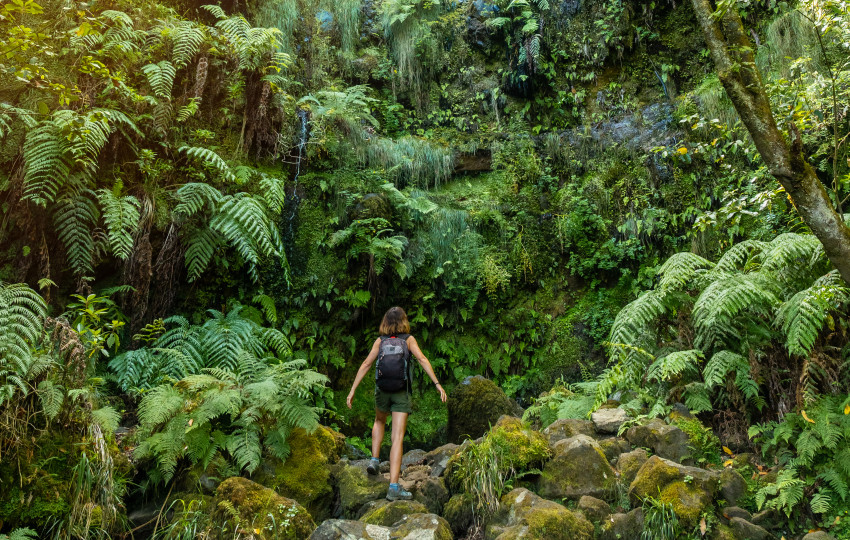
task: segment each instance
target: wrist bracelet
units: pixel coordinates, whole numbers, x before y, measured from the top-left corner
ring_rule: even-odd
[[[440,386],[440,382],[438,381],[439,382],[435,382],[434,385],[436,386]]]

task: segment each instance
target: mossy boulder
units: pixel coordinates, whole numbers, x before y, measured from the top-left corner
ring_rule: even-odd
[[[547,440],[550,446],[554,446],[559,441],[570,438],[576,435],[586,435],[591,437],[595,436],[595,429],[592,422],[587,420],[573,419],[561,419],[556,421],[543,430],[543,435]]]
[[[442,514],[443,505],[449,500],[449,492],[446,486],[443,478],[435,477],[431,476],[415,484],[414,500],[423,504],[427,509],[429,513]]]
[[[466,377],[452,392],[448,399],[447,405],[448,413],[448,422],[447,433],[449,442],[459,443],[468,438],[474,439],[482,435],[504,415],[520,416],[522,411],[516,402],[510,399],[495,383],[481,376]]]
[[[681,463],[686,462],[690,454],[690,444],[688,436],[678,427],[670,425],[659,419],[654,419],[645,424],[633,426],[626,431],[626,439],[634,446],[650,448],[660,457]]]
[[[351,520],[330,519],[322,522],[314,532],[309,536],[309,540],[386,540],[389,538],[390,528]]]
[[[734,533],[736,538],[740,538],[750,540],[766,540],[773,537],[768,531],[761,527],[752,523],[741,517],[734,517],[729,520],[729,525]]]
[[[687,529],[698,524],[700,514],[711,506],[718,487],[717,474],[695,467],[689,467],[652,455],[640,469],[629,488],[629,495],[634,505],[648,497],[655,498],[662,502],[671,504],[679,519]]]
[[[336,463],[345,447],[345,436],[325,426],[319,426],[312,434],[300,428],[294,429],[288,440],[291,454],[284,462],[274,458],[266,459],[255,475],[257,482],[276,491],[286,497],[294,499],[309,510],[316,520],[320,520],[329,517],[333,501],[333,490],[331,484],[331,464]]]
[[[474,502],[471,494],[467,493],[463,493],[452,496],[444,506],[442,515],[450,525],[454,533],[458,536],[464,535],[470,528],[473,524],[474,520],[473,507]]]
[[[210,517],[215,533],[221,538],[230,538],[237,529],[253,529],[258,540],[285,539],[299,540],[307,537],[316,529],[316,525],[308,511],[294,500],[284,497],[272,490],[245,478],[239,477],[231,477],[221,483],[217,488]]]
[[[581,511],[585,516],[589,520],[596,523],[600,523],[605,518],[611,514],[611,510],[610,505],[603,500],[588,496],[583,496],[578,500],[577,509]]]
[[[644,515],[641,508],[637,508],[627,513],[616,513],[607,518],[602,524],[599,536],[599,540],[617,540],[636,539],[640,538],[644,530]]]
[[[343,459],[331,468],[331,476],[338,498],[341,515],[346,518],[352,518],[365,503],[384,497],[389,486],[389,481],[384,475],[372,476],[365,471],[369,460],[360,460],[351,462]]]
[[[360,521],[376,525],[388,526],[392,526],[404,516],[414,514],[428,513],[427,509],[422,503],[415,501],[394,501],[390,502],[385,500],[386,504],[377,503],[374,508],[366,512],[360,519]]]
[[[642,448],[638,448],[629,452],[619,455],[617,462],[617,468],[620,473],[620,481],[627,486],[633,481],[638,471],[648,459],[648,453]]]
[[[747,484],[742,475],[732,468],[724,468],[720,473],[719,477],[720,491],[720,498],[724,499],[729,505],[735,505],[747,492],[748,488]]]
[[[598,440],[599,445],[609,462],[613,465],[615,464],[621,454],[628,452],[633,449],[632,448],[628,441],[619,437],[609,437],[609,438]]]
[[[553,457],[544,466],[539,485],[539,491],[542,496],[551,499],[569,498],[576,499],[586,495],[604,499],[612,497],[617,478],[616,473],[609,463],[598,443],[586,435],[577,435],[571,438],[559,441],[553,449]]]
[[[546,460],[550,455],[550,450],[546,439],[538,432],[527,427],[519,418],[508,416],[502,416],[495,425],[486,435],[483,443],[487,444],[501,452],[504,456],[509,456],[512,467],[518,471],[525,470]]]
[[[424,463],[432,467],[432,476],[442,476],[446,469],[450,458],[455,455],[459,447],[457,444],[449,443],[427,452],[423,459]]]
[[[530,538],[553,540],[592,540],[594,531],[593,525],[583,517],[571,511],[562,505],[542,498],[523,488],[516,488],[502,498],[500,511],[486,528],[485,540],[514,540]]]

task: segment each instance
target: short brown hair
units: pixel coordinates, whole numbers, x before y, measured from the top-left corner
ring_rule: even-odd
[[[385,314],[379,327],[379,331],[381,335],[390,335],[405,334],[410,332],[410,325],[406,314],[403,308],[395,306],[389,309]]]

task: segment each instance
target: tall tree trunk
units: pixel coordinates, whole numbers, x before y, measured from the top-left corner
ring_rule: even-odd
[[[792,123],[790,145],[776,124],[765,89],[755,62],[755,49],[745,31],[739,14],[733,6],[724,6],[716,15],[711,0],[692,0],[692,4],[710,50],[721,82],[741,119],[749,132],[765,164],[790,197],[802,218],[823,245],[825,253],[846,282],[850,283],[850,229],[836,211],[824,187],[802,154],[802,141],[798,129]]]

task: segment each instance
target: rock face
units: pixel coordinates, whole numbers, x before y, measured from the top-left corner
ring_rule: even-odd
[[[485,534],[485,540],[545,539],[550,540],[591,540],[593,536],[593,527],[590,522],[559,504],[542,498],[523,488],[516,488],[502,498],[500,512],[487,527]]]
[[[591,419],[598,433],[617,434],[620,428],[629,418],[627,413],[622,408],[610,408],[608,409],[600,409],[592,413]]]
[[[366,503],[384,497],[389,486],[389,480],[383,476],[371,476],[365,471],[369,460],[362,460],[350,462],[346,460],[342,460],[331,468],[331,473],[336,490],[342,517],[350,518],[355,516],[357,511]]]
[[[836,540],[833,536],[829,534],[824,531],[817,531],[806,534],[801,540]]]
[[[632,445],[650,448],[660,457],[681,463],[690,453],[688,436],[678,427],[669,425],[658,419],[654,419],[647,424],[634,426],[628,429],[626,433],[626,438]]]
[[[307,508],[316,520],[328,518],[333,504],[333,492],[330,479],[331,464],[336,463],[344,449],[345,439],[343,435],[327,427],[319,426],[312,435],[299,428],[294,430],[288,440],[291,452],[285,462],[275,459],[268,459],[264,461],[255,476],[257,482],[276,491],[286,497],[294,499]]]
[[[636,539],[640,538],[644,530],[644,516],[641,508],[637,508],[628,513],[621,513],[613,514],[604,521],[601,527],[600,540],[615,540]]]
[[[389,529],[385,527],[363,523],[358,521],[340,520],[335,519],[325,521],[309,536],[309,540],[387,540],[389,537]]]
[[[420,513],[421,514],[406,515],[392,527],[390,534],[390,539],[419,540],[453,540],[453,535],[450,527],[447,521],[441,517],[434,514],[430,514]]]
[[[448,414],[448,441],[454,443],[460,443],[466,438],[474,439],[482,435],[504,415],[521,416],[521,408],[502,391],[495,383],[481,376],[468,377],[454,389],[447,402]]]
[[[658,498],[662,503],[671,503],[677,515],[686,528],[694,527],[698,523],[701,513],[711,505],[718,486],[717,475],[704,469],[685,466],[653,455],[642,465],[629,489],[629,496],[634,504],[639,504],[642,499],[648,497]]]
[[[543,435],[547,440],[550,446],[554,446],[558,441],[570,438],[579,434],[591,437],[595,436],[595,430],[592,422],[587,420],[571,419],[561,419],[553,423],[543,431]]]
[[[630,444],[624,439],[617,437],[610,437],[598,441],[599,445],[609,462],[613,465],[615,464],[621,454],[629,452],[632,448]]]
[[[256,538],[261,540],[282,539],[300,540],[309,536],[317,527],[307,510],[295,501],[279,495],[272,490],[245,478],[230,477],[218,486],[212,508],[211,520],[224,537],[239,529],[253,529],[258,531]],[[235,510],[235,514],[230,509]]]
[[[610,497],[616,482],[616,473],[607,460],[598,443],[586,435],[577,435],[556,443],[553,449],[554,456],[544,467],[540,481],[540,494],[549,499],[566,498],[576,499],[585,495],[601,498]]]
[[[385,499],[371,503],[372,508],[363,514],[359,520],[370,524],[385,526],[391,526],[407,515],[413,514],[428,513],[426,507],[422,504],[416,501],[388,501]]]
[[[724,499],[730,505],[735,505],[738,501],[747,491],[747,485],[745,480],[738,472],[731,468],[724,468],[721,472],[719,477],[720,487],[720,498]]]

